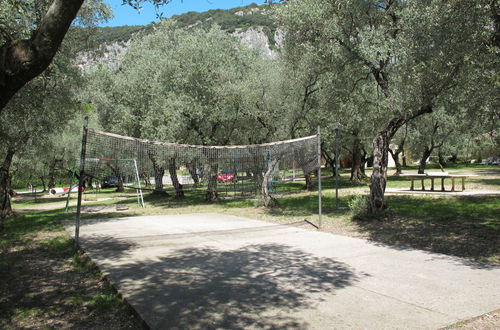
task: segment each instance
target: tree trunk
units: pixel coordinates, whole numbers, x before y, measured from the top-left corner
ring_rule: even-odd
[[[272,177],[271,178],[273,172],[275,168],[278,163],[278,159],[274,158],[276,159],[272,159],[268,164],[268,167],[263,177],[261,192],[265,207],[276,206],[277,204],[277,200],[270,195],[269,192],[269,182]]]
[[[426,146],[423,151],[422,156],[420,160],[419,165],[418,174],[424,174],[426,165],[426,161],[432,153],[433,149],[432,147],[430,148],[427,146]]]
[[[210,166],[210,170],[209,177],[208,186],[205,199],[209,202],[213,202],[218,200],[217,186],[218,170],[218,165],[213,163]]]
[[[311,173],[307,173],[309,174],[305,174],[305,183],[306,183],[304,187],[303,186],[303,190],[312,191],[314,190],[313,182],[312,180]]]
[[[194,185],[194,187],[198,187],[200,184],[199,176],[197,172],[196,163],[196,161],[192,161],[192,162],[187,164],[187,167],[193,181]]]
[[[252,149],[248,151],[252,154],[252,162],[251,169],[252,167],[251,173],[253,182],[254,184],[255,192],[257,195],[262,188],[263,177],[264,167],[265,165],[259,159],[257,151]]]
[[[365,172],[367,159],[367,152],[362,147],[361,162],[360,168],[362,175],[362,177],[364,178],[368,177],[367,176]]]
[[[165,172],[164,168],[155,164],[153,164],[154,173],[155,179],[155,188],[153,191],[154,194],[164,194],[165,192],[163,184],[164,171]]]
[[[117,192],[123,192],[125,191],[124,187],[123,178],[120,172],[119,171],[117,172],[118,176],[117,174],[118,181],[118,185],[116,191]]]
[[[169,172],[172,183],[176,192],[176,194],[175,198],[180,199],[184,198],[183,186],[179,182],[177,174],[176,163],[176,159],[174,158],[170,158],[169,163]]]
[[[378,134],[373,141],[373,170],[371,178],[370,191],[370,212],[373,214],[378,214],[387,208],[384,196],[386,187],[389,142],[391,139],[391,135],[390,137],[387,129]]]
[[[335,156],[335,154],[333,157],[327,152],[323,150],[322,153],[323,156],[327,163],[332,169],[333,176],[334,175],[336,175]]]
[[[442,167],[440,168],[445,168],[447,165],[446,160],[441,150],[439,150],[438,153],[438,159],[439,165]]]
[[[56,160],[53,160],[53,161],[50,166],[49,171],[49,177],[48,188],[49,190],[55,187],[56,186],[55,179],[55,174]]]
[[[396,167],[396,171],[394,175],[400,175],[402,172],[402,168],[401,164],[399,160],[400,149],[399,148],[394,151],[393,150],[389,148],[388,151],[391,155],[395,163]]]
[[[40,176],[40,178],[42,185],[43,188],[42,193],[46,192],[46,188],[45,179],[43,176]]]
[[[350,180],[353,184],[358,185],[361,183],[362,176],[361,167],[361,154],[360,141],[357,135],[358,134],[354,134],[354,137],[352,149],[352,158],[351,175]]]
[[[450,156],[449,161],[453,163],[454,164],[456,164],[458,160],[458,154],[456,153],[452,153],[451,158]]]
[[[148,156],[152,163],[154,172],[155,182],[155,188],[152,193],[155,194],[162,195],[166,194],[163,184],[163,178],[165,170],[164,167],[159,165],[155,155],[150,151],[149,150],[148,155]]]
[[[147,186],[151,185],[151,183],[149,175],[145,174],[143,174],[142,177],[144,181],[145,186]]]
[[[8,149],[6,156],[2,165],[0,168],[0,232],[3,228],[3,224],[6,218],[12,214],[11,199],[10,193],[11,187],[11,178],[10,169],[15,151],[12,149]]]
[[[118,180],[116,192],[123,192],[125,191],[123,181],[123,176],[120,169],[119,165],[116,161],[114,167],[111,163],[107,162],[106,165],[111,168],[112,171],[114,175],[117,179]],[[88,179],[84,177],[84,181],[83,179],[84,185],[87,180]]]

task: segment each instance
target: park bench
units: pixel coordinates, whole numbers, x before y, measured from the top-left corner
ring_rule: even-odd
[[[450,174],[447,172],[431,172],[423,174],[402,174],[399,176],[409,178],[411,181],[411,185],[410,190],[413,191],[415,190],[414,183],[415,180],[421,180],[421,190],[424,191],[426,190],[424,180],[429,178],[431,181],[431,187],[430,191],[435,191],[434,179],[441,179],[441,191],[445,191],[444,183],[446,178],[451,178],[452,183],[451,192],[455,192],[455,179],[461,179],[462,187],[462,191],[466,190],[465,189],[465,179],[468,177],[474,177],[478,175],[466,174]]]

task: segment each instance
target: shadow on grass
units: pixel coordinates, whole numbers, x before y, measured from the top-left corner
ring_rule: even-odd
[[[13,202],[14,204],[23,206],[24,205],[37,205],[53,203],[62,202],[67,200],[67,197],[48,196],[47,193],[37,193],[37,197],[36,200],[32,194],[30,194],[18,195],[13,198]]]
[[[279,206],[271,208],[267,211],[271,214],[276,215],[302,216],[307,217],[318,214],[318,196],[314,193],[309,195],[295,196],[285,196],[278,199]],[[328,194],[322,196],[322,212],[324,215],[335,216],[344,214],[348,211],[342,209],[336,210],[336,200],[335,195]],[[339,208],[347,208],[348,198],[339,198]]]
[[[479,183],[483,185],[487,185],[496,186],[496,188],[500,188],[500,178],[490,179],[475,178],[470,182]]]
[[[101,328],[106,324],[105,328],[114,329],[133,326],[140,328],[140,321],[131,317],[131,313],[127,306],[123,304],[112,288],[98,280],[100,274],[91,262],[82,263],[73,252],[73,240],[65,236],[58,236],[53,238],[26,245],[22,248],[3,251],[0,255],[0,328],[4,329],[25,328],[46,328],[48,323],[53,328],[83,328],[90,329]],[[74,267],[68,265],[68,260],[73,257]],[[115,323],[109,324],[110,319]]]
[[[226,328],[230,329],[263,328],[306,328],[308,324],[294,316],[294,312],[306,309],[319,301],[317,297],[313,298],[313,293],[324,294],[351,285],[359,279],[347,265],[328,258],[317,257],[298,249],[279,244],[263,244],[249,245],[233,250],[222,251],[210,248],[183,248],[176,250],[169,250],[168,256],[157,255],[137,261],[127,259],[127,255],[136,243],[114,242],[112,238],[107,238],[104,243],[97,236],[94,241],[89,237],[84,244],[94,258],[99,259],[105,258],[103,269],[110,273],[111,279],[118,282],[122,290],[127,290],[128,300],[152,328],[184,328],[207,329]],[[177,239],[167,236],[162,242],[162,246],[170,246],[169,241]],[[113,265],[107,261],[122,257],[126,257]]]
[[[381,220],[358,220],[357,223],[361,230],[369,234],[370,239],[379,242],[398,246],[415,248],[459,257],[472,258],[481,262],[500,263],[500,219],[498,215],[500,211],[500,201],[495,197],[428,198],[392,196],[387,198],[391,211],[387,217]],[[475,264],[480,268],[488,267],[488,265]]]
[[[46,230],[46,231],[62,229],[61,222],[67,215],[60,210],[46,210],[14,215],[13,217],[9,218],[5,221],[5,229],[0,232],[0,248],[4,244],[26,240],[26,235],[40,231]]]
[[[127,321],[130,317],[130,312],[125,311],[124,306],[116,294],[100,285],[94,271],[87,266],[77,265],[73,267],[68,264],[72,257],[76,261],[73,247],[74,241],[62,232],[61,220],[74,218],[74,214],[67,214],[61,209],[22,213],[8,219],[5,224],[5,228],[0,234],[0,328],[40,328],[48,324],[55,328],[99,328],[111,319],[116,320],[116,326],[112,325],[108,328],[120,328],[138,320]],[[93,317],[87,317],[89,312]]]
[[[42,231],[63,230],[62,222],[65,221],[73,222],[75,218],[74,208],[73,206],[67,214],[63,208],[47,210],[37,210],[15,215],[7,220],[5,223],[5,229],[0,232],[0,249],[8,244],[19,244],[23,242],[28,242],[30,239],[29,235]],[[97,218],[101,218],[105,219],[110,218],[116,218],[137,215],[132,212],[120,212],[106,212],[94,214],[82,214],[81,219]]]

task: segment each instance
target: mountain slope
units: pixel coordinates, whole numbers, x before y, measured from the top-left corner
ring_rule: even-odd
[[[263,56],[274,57],[282,39],[282,33],[277,28],[272,13],[274,5],[260,5],[252,4],[247,6],[224,10],[220,9],[203,12],[190,12],[179,15],[175,15],[170,18],[179,28],[199,28],[208,29],[214,25],[220,26],[224,30],[239,37],[243,43],[249,47],[256,48]],[[98,27],[94,35],[91,49],[81,52],[77,58],[77,65],[84,69],[102,62],[114,65],[126,49],[132,38],[143,36],[153,32],[156,24],[148,24],[150,25],[138,26]]]

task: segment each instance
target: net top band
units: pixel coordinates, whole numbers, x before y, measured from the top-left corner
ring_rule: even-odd
[[[123,136],[118,134],[106,132],[91,128],[88,128],[89,132],[93,132],[93,133],[126,140],[139,142],[147,144],[158,145],[170,146],[175,147],[180,147],[202,149],[235,149],[256,148],[265,147],[284,144],[291,143],[313,139],[318,137],[318,135],[313,135],[299,138],[261,144],[243,145],[217,146],[207,146],[201,145],[181,144],[175,143],[156,141],[152,141],[145,139],[131,137],[127,136]]]

